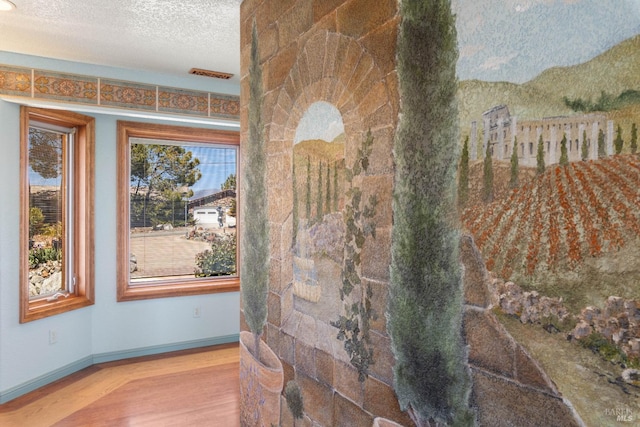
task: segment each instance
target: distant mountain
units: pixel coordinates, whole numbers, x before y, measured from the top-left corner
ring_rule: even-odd
[[[459,113],[462,134],[468,134],[471,120],[480,121],[482,113],[493,106],[504,104],[508,106],[511,113],[521,119],[536,119],[544,117],[577,114],[565,105],[563,97],[571,99],[578,98],[596,100],[603,91],[615,97],[628,90],[640,90],[640,34],[622,42],[585,63],[566,67],[554,67],[546,70],[530,81],[523,84],[518,84],[503,82],[487,82],[475,80],[460,81],[458,89]],[[483,126],[479,121],[478,126]]]
[[[530,81],[522,85],[532,90],[553,94],[562,94],[570,98],[597,98],[603,91],[616,96],[628,89],[640,90],[640,34],[622,42],[585,63],[568,67],[556,67],[546,70]]]
[[[345,141],[346,137],[343,133],[335,138],[332,142],[327,142],[321,139],[301,141],[294,146],[294,151],[296,156],[304,157],[309,156],[312,161],[324,160],[325,161],[334,161],[344,158]]]

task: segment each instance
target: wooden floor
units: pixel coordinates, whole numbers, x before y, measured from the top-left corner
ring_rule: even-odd
[[[85,369],[49,385],[0,406],[0,427],[46,427],[131,426],[209,426],[232,427],[239,426],[239,352],[237,343],[99,364]]]

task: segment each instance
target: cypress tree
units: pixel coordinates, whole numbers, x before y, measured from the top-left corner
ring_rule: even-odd
[[[306,189],[305,212],[307,221],[311,223],[311,169],[310,156],[307,156],[307,172]]]
[[[397,41],[398,77],[402,109],[395,137],[394,149],[396,165],[393,195],[393,210],[394,224],[392,232],[390,280],[387,326],[395,358],[394,373],[394,386],[401,408],[407,411],[417,426],[439,423],[458,425],[473,425],[474,416],[469,408],[470,376],[462,333],[463,290],[458,256],[459,240],[455,217],[456,173],[459,145],[458,140],[455,68],[457,60],[456,30],[450,0],[401,0],[399,32]]]
[[[517,149],[517,137],[514,138],[513,150],[510,161],[511,168],[510,171],[510,188],[514,188],[518,187],[519,181],[518,172],[519,174],[519,167]]]
[[[327,183],[326,186],[326,196],[325,213],[330,213],[331,211],[331,188],[330,169],[330,165],[331,164],[327,163],[326,178]]]
[[[598,142],[597,140],[598,148],[598,158],[605,158],[606,156],[605,137],[604,131],[601,129],[599,129],[598,136]]]
[[[585,162],[588,158],[588,146],[587,135],[586,131],[587,130],[583,131],[583,135],[581,149],[581,159]]]
[[[322,162],[318,162],[318,183],[317,187],[318,189],[316,203],[316,218],[317,222],[321,222],[323,217],[323,182],[322,171],[323,167]]]
[[[335,162],[334,165],[334,172],[333,179],[334,183],[333,188],[334,188],[333,199],[334,212],[338,212],[339,207],[338,204],[338,168],[339,162]]]
[[[492,157],[491,152],[491,144],[487,143],[484,161],[483,166],[483,187],[482,198],[484,202],[488,203],[492,201],[494,196],[493,181]]]
[[[565,166],[569,164],[568,154],[567,147],[567,138],[565,133],[561,141],[561,155],[559,161],[560,166]]]
[[[637,128],[636,123],[632,123],[631,132],[630,149],[632,154],[635,154],[637,151]]]
[[[468,145],[469,141],[468,135],[465,139],[460,160],[458,183],[458,202],[459,206],[464,206],[468,200],[469,184],[469,149]]]
[[[538,141],[537,150],[537,154],[536,158],[537,162],[537,167],[536,171],[537,175],[541,175],[543,174],[545,170],[544,151],[544,146],[542,136],[541,134]]]
[[[292,198],[293,196],[292,205],[293,203],[292,210],[293,232],[292,241],[292,245],[295,245],[297,234],[299,222],[298,200],[297,177],[296,178],[295,156],[294,158],[292,170],[292,181],[293,191]]]
[[[621,154],[623,148],[624,142],[622,138],[622,130],[620,125],[618,125],[616,131],[616,137],[614,141],[615,153],[617,154]]]
[[[260,337],[266,324],[269,269],[269,226],[265,207],[267,206],[266,171],[266,159],[262,110],[262,102],[263,94],[261,69],[259,64],[258,41],[256,25],[254,20],[253,27],[249,73],[248,138],[246,151],[247,165],[242,170],[243,174],[242,178],[244,199],[242,205],[244,224],[243,231],[240,235],[243,259],[240,265],[242,281],[241,287],[245,320],[253,334],[254,340],[253,352],[256,359],[260,360]]]

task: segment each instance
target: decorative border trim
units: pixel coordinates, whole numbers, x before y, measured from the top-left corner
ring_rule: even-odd
[[[150,111],[199,117],[239,120],[240,101],[238,96],[144,84],[119,80],[11,66],[0,64],[0,94],[35,99],[51,100],[97,106],[136,110],[146,112]]]
[[[158,354],[203,347],[239,342],[239,334],[233,334],[218,337],[196,340],[164,345],[153,346],[121,351],[103,353],[91,355],[64,366],[0,393],[0,404],[3,404],[46,385],[86,368],[96,364],[125,359]]]

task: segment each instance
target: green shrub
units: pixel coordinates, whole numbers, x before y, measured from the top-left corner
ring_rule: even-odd
[[[196,255],[196,266],[195,273],[196,277],[206,277],[235,274],[236,270],[236,239],[235,234],[225,234],[223,235],[216,235],[214,240],[211,245],[211,250],[206,250]]]
[[[34,268],[49,261],[57,261],[61,260],[62,256],[62,252],[60,249],[52,247],[45,248],[41,248],[31,249],[29,252],[29,264],[31,268]]]
[[[601,334],[597,332],[593,332],[588,336],[578,341],[582,347],[592,350],[594,353],[598,354],[606,360],[615,363],[626,364],[630,363],[625,353],[618,347]]]
[[[289,381],[285,388],[285,397],[288,407],[293,415],[294,419],[301,419],[303,416],[303,398],[299,387],[296,381]]]

